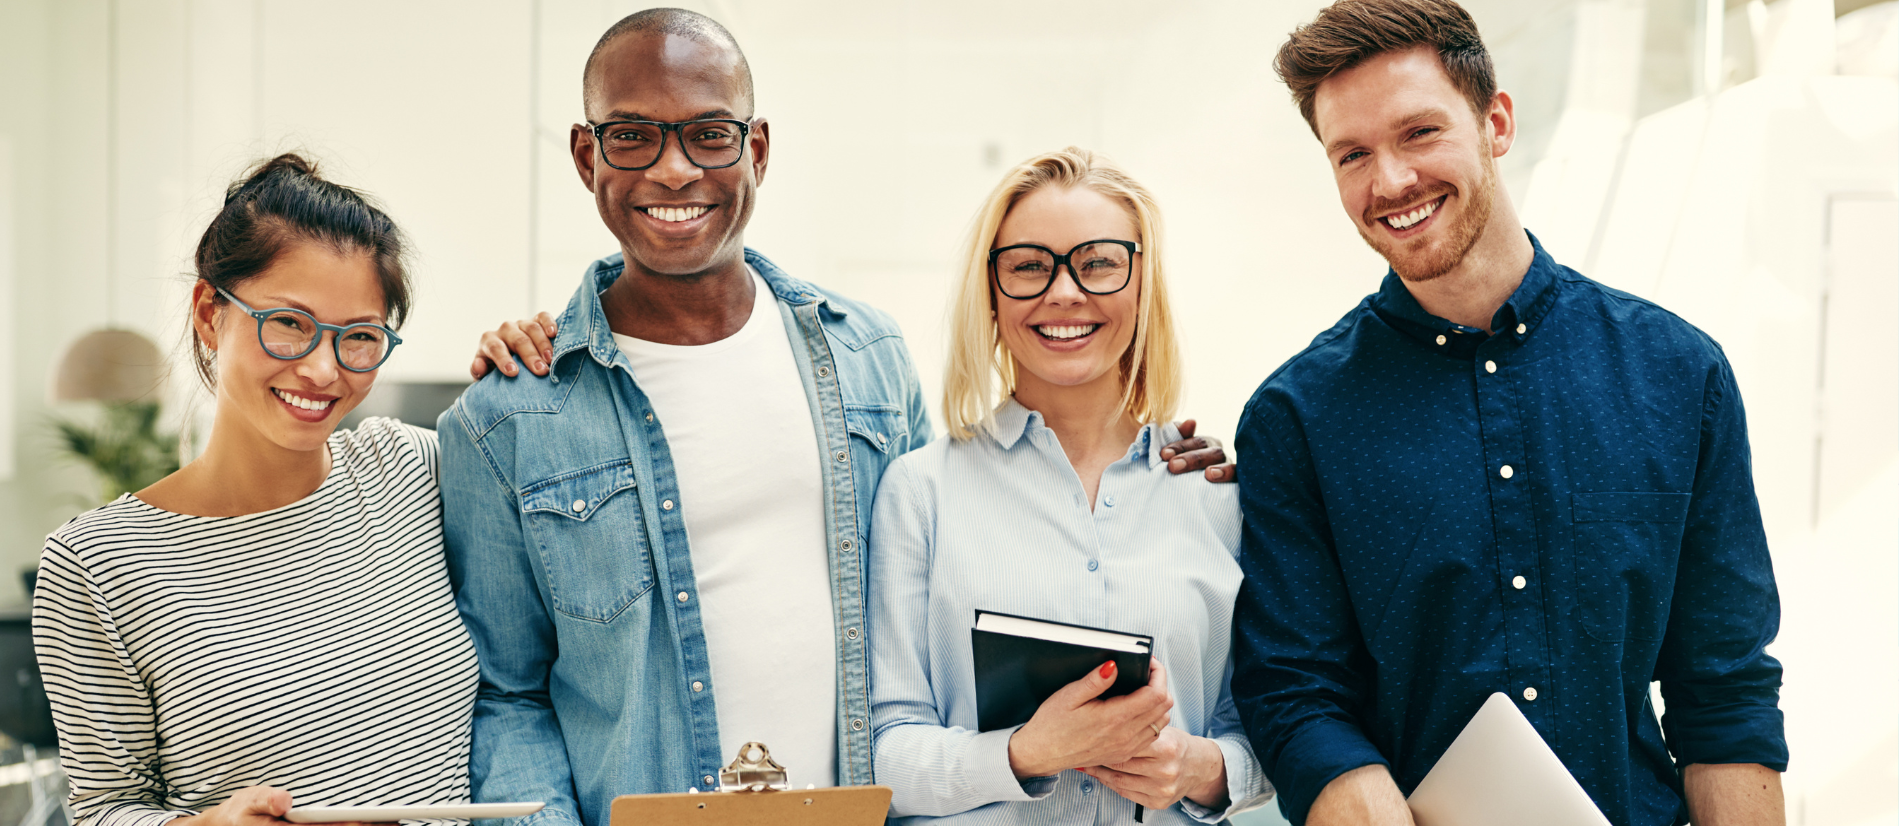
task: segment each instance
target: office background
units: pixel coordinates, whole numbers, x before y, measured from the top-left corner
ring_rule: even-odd
[[[1670,308],[1723,342],[1747,400],[1759,488],[1783,596],[1784,706],[1794,759],[1787,780],[1791,824],[1893,823],[1899,807],[1899,329],[1899,3],[1823,0],[1468,0],[1518,108],[1519,141],[1503,162],[1505,184],[1528,225],[1562,263]],[[313,154],[332,178],[376,194],[414,239],[417,309],[371,403],[395,410],[392,389],[462,381],[476,335],[501,320],[564,305],[587,262],[616,249],[571,168],[566,129],[580,117],[580,66],[601,30],[641,4],[619,0],[0,0],[0,574],[0,603],[25,600],[11,571],[32,566],[45,533],[97,501],[97,481],[58,448],[51,421],[97,417],[96,404],[53,401],[64,356],[91,332],[136,330],[179,367],[191,250],[229,180],[253,160],[289,148]],[[929,2],[703,0],[683,3],[725,22],[748,51],[774,151],[748,241],[793,273],[886,308],[904,325],[934,408],[942,374],[944,303],[955,251],[981,198],[1012,162],[1069,143],[1110,153],[1159,195],[1188,364],[1183,412],[1225,437],[1258,381],[1377,286],[1384,269],[1341,214],[1325,160],[1269,68],[1283,35],[1322,5],[1318,0]],[[187,369],[174,369],[160,391],[166,428],[202,426],[210,405]]]

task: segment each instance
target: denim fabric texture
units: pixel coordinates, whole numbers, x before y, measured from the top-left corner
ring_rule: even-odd
[[[1243,532],[1232,691],[1257,753],[1296,825],[1328,781],[1359,765],[1388,764],[1401,791],[1414,789],[1491,692],[1508,694],[1614,825],[1657,826],[1685,821],[1678,763],[1757,763],[1784,770],[1788,757],[1778,700],[1781,666],[1764,651],[1778,629],[1779,602],[1754,488],[1741,398],[1726,358],[1710,337],[1653,303],[1600,285],[1557,263],[1533,239],[1534,261],[1486,333],[1426,313],[1396,275],[1265,381],[1242,415],[1237,437]],[[1650,683],[1659,682],[1667,713],[1658,723]]]
[[[712,790],[729,755],[720,754],[715,699],[674,468],[664,435],[609,328],[598,296],[625,268],[617,253],[594,263],[559,320],[550,377],[505,377],[495,370],[474,385],[439,419],[444,510],[450,576],[482,666],[474,722],[471,786],[475,801],[545,800],[547,807],[520,823],[607,825],[611,799],[622,794]],[[878,480],[892,459],[931,438],[919,384],[899,330],[886,314],[789,277],[760,254],[747,249],[745,259],[771,287],[791,340],[820,442],[833,589],[834,612],[839,673],[837,783],[870,784],[872,763],[864,604],[870,519]],[[707,387],[742,405],[746,388]]]

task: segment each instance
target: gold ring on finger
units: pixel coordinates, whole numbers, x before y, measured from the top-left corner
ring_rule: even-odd
[[[1154,733],[1156,737],[1160,736],[1161,732],[1159,727],[1151,722],[1150,724],[1150,728]]]

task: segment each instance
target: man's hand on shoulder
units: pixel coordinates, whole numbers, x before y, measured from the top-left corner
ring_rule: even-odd
[[[551,342],[557,333],[557,326],[553,316],[543,310],[533,319],[503,322],[496,330],[482,333],[470,371],[471,378],[479,380],[492,367],[509,377],[517,376],[516,356],[536,376],[546,376],[552,356]]]
[[[1360,767],[1339,776],[1326,785],[1308,811],[1306,826],[1415,826],[1408,805],[1385,766],[1374,764]]]
[[[1194,437],[1198,422],[1192,419],[1185,419],[1178,424],[1182,439],[1162,447],[1161,456],[1168,464],[1170,473],[1179,474],[1205,469],[1205,478],[1212,482],[1231,482],[1236,480],[1235,466],[1229,462],[1220,442],[1212,437]]]

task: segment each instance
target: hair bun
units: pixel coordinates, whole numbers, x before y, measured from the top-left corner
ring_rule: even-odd
[[[284,174],[297,175],[321,180],[316,163],[294,152],[286,152],[256,165],[244,176],[227,190],[225,201],[227,205],[241,194],[259,187],[271,179]]]

